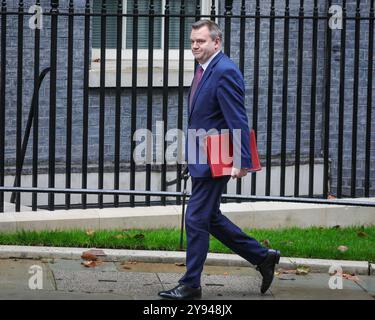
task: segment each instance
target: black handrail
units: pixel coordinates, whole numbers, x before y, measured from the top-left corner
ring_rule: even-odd
[[[24,136],[22,144],[21,153],[21,160],[20,167],[16,169],[16,173],[15,180],[13,186],[16,187],[20,182],[21,174],[25,156],[30,135],[33,119],[34,114],[34,110],[36,107],[36,103],[40,88],[42,82],[47,74],[50,70],[50,67],[46,67],[40,74],[37,82],[37,86],[34,89],[30,110]],[[12,191],[10,202],[15,204],[16,191]]]

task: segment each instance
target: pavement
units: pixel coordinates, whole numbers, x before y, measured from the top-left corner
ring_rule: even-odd
[[[0,300],[7,300],[117,300],[160,300],[157,292],[174,287],[179,279],[185,271],[185,266],[183,262],[156,262],[120,256],[116,259],[106,259],[105,255],[98,254],[96,266],[87,267],[82,264],[87,260],[75,257],[67,258],[55,253],[52,248],[46,248],[50,252],[49,257],[33,256],[8,251],[0,255]],[[328,272],[309,272],[305,274],[297,274],[294,270],[277,267],[274,281],[269,291],[264,295],[260,294],[261,276],[251,265],[235,264],[229,258],[227,265],[212,265],[212,263],[205,265],[202,277],[203,300],[306,300],[375,300],[375,275],[359,274],[333,278]]]

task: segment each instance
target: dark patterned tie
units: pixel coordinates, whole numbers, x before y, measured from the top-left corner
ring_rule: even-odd
[[[191,111],[193,98],[194,97],[196,90],[200,81],[202,77],[203,71],[204,71],[201,65],[198,66],[193,82],[190,94],[189,103],[189,107]]]

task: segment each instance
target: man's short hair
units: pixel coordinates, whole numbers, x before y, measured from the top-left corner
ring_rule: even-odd
[[[214,40],[217,38],[219,38],[221,42],[222,40],[222,32],[219,27],[216,23],[210,20],[205,19],[199,20],[192,24],[192,29],[199,29],[205,26],[209,29],[210,33],[210,37]]]

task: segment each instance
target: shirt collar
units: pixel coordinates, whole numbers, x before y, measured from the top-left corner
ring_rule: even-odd
[[[203,69],[205,71],[209,64],[215,57],[218,53],[219,55],[220,50],[219,50],[215,53],[203,64],[201,66]]]

